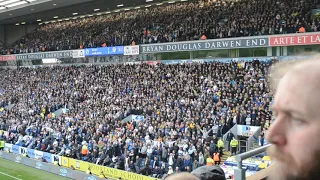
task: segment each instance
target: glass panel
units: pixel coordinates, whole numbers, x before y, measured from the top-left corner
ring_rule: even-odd
[[[239,57],[253,57],[254,55],[253,50],[251,49],[239,49]]]
[[[229,50],[227,49],[223,50],[203,51],[195,51],[194,54],[194,58],[199,58],[197,59],[202,58],[224,58],[229,57]]]
[[[252,57],[267,56],[267,48],[261,47],[263,48],[259,48],[243,49],[239,49],[239,57]]]
[[[265,47],[261,48],[255,48],[253,49],[254,53],[253,56],[256,57],[267,56],[267,48],[263,48]]]
[[[169,60],[184,59],[190,59],[190,52],[186,51],[182,51],[184,52],[175,52],[161,53],[161,60]]]
[[[304,46],[290,46],[286,49],[288,49],[288,55],[297,55],[307,53],[313,52],[316,53],[320,52],[320,45],[306,45]]]
[[[272,47],[272,56],[277,56],[277,47]]]

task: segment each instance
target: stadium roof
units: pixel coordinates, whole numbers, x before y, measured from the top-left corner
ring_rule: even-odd
[[[0,0],[0,10],[4,10],[9,9],[25,4],[29,4],[38,0]]]
[[[58,20],[65,20],[73,18],[96,15],[101,15],[105,13],[115,12],[127,10],[132,9],[139,7],[149,7],[153,5],[160,5],[159,3],[166,1],[164,0],[0,0],[0,25],[11,24],[24,24],[37,23],[52,22]],[[176,0],[176,2],[183,1],[188,1],[186,0]],[[171,3],[175,1],[170,1]]]

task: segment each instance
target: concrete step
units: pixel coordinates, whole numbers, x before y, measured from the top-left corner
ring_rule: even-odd
[[[225,163],[223,162],[225,161],[231,156],[231,152],[229,151],[223,151],[223,154],[221,158],[221,164]]]

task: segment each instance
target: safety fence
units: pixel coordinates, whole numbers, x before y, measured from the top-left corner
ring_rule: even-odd
[[[245,174],[247,170],[243,169],[243,160],[247,159],[253,156],[257,155],[266,151],[267,149],[271,144],[268,145],[264,146],[247,152],[240,154],[236,156],[237,166],[238,167],[234,168],[234,172],[235,180],[245,180],[246,178]]]
[[[73,159],[68,157],[60,156],[40,151],[19,146],[6,143],[5,144],[4,152],[10,152],[18,156],[15,156],[21,158],[23,154],[25,154],[31,159],[38,159],[44,160],[48,163],[45,164],[50,164],[53,166],[55,161],[59,162],[59,164],[63,167],[72,169],[82,172],[86,173],[88,171],[92,173],[90,174],[96,175],[98,176],[102,174],[106,177],[112,179],[117,179],[121,178],[123,180],[154,180],[157,178],[154,178],[134,173],[108,167],[95,164],[79,160]],[[9,153],[4,153],[7,154]]]
[[[2,158],[3,159],[4,159],[14,162],[28,166],[34,168],[61,176],[72,179],[81,180],[102,180],[102,178],[97,177],[93,175],[87,174],[86,173],[59,166],[49,163],[45,163],[41,161],[40,161],[17,154],[9,153],[1,151],[0,152],[0,162]]]

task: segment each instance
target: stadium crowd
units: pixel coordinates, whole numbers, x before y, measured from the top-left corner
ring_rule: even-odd
[[[47,152],[66,156],[106,166],[157,177],[182,171],[190,172],[200,166],[207,164],[206,159],[223,148],[219,143],[221,137],[235,124],[241,124],[266,127],[270,124],[271,112],[269,108],[273,93],[269,88],[267,75],[268,69],[272,66],[272,62],[260,62],[256,60],[252,62],[212,63],[199,63],[168,65],[161,64],[153,65],[144,64],[126,65],[122,64],[105,66],[90,65],[90,66],[47,67],[32,69],[24,68],[0,70],[0,129],[8,131],[7,135],[1,135],[9,143]],[[137,121],[123,122],[122,120],[132,114],[145,116],[143,121]],[[62,108],[68,109],[63,113],[58,115],[52,113]],[[16,104],[11,110],[3,108],[9,104]]]
[[[9,49],[2,50],[2,54],[13,54],[46,51],[68,50],[73,49],[107,46],[125,45],[185,41],[204,39],[210,39],[234,37],[282,34],[301,32],[311,32],[320,31],[319,22],[319,16],[312,16],[312,7],[319,5],[318,1],[308,0],[257,0],[225,1],[205,0],[200,2],[195,1],[180,3],[170,4],[148,8],[127,11],[98,16],[77,19],[41,25],[38,29],[19,40],[10,46]]]

